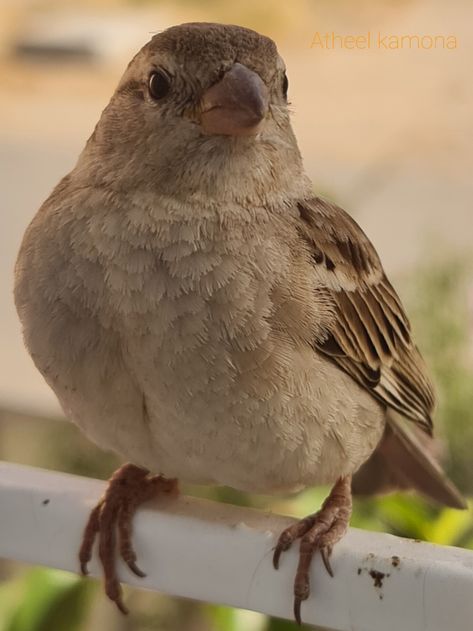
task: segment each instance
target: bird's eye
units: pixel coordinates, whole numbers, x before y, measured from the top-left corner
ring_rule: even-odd
[[[287,99],[288,89],[288,79],[286,73],[284,73],[282,85],[282,90],[284,98]]]
[[[149,78],[148,83],[148,87],[150,95],[153,99],[158,100],[164,98],[168,93],[170,89],[170,78],[165,72],[160,70],[152,72]]]

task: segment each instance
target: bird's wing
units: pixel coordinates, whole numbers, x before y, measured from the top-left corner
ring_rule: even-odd
[[[331,324],[314,343],[315,347],[329,358],[380,401],[416,423],[428,434],[432,434],[432,414],[435,402],[433,389],[420,353],[411,338],[410,325],[397,293],[387,279],[375,250],[356,222],[340,208],[319,198],[314,198],[298,204],[299,218],[297,229],[310,255],[317,277],[318,291],[324,292],[332,305],[334,312]]]

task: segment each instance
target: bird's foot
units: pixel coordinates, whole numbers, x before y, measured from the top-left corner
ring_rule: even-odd
[[[280,536],[274,551],[273,562],[274,567],[278,570],[281,553],[289,549],[293,542],[297,539],[301,538],[299,561],[294,583],[294,615],[297,623],[301,625],[301,603],[309,597],[310,589],[309,569],[313,555],[319,550],[328,573],[333,576],[332,570],[329,559],[334,545],[343,537],[348,527],[352,509],[351,475],[338,480],[319,511],[310,515],[284,530]]]
[[[97,536],[99,543],[99,557],[103,568],[106,594],[125,615],[128,611],[123,602],[121,587],[117,576],[115,563],[117,550],[116,537],[118,533],[118,548],[119,554],[134,574],[140,577],[146,576],[136,564],[136,556],[132,543],[132,518],[139,505],[161,494],[178,494],[177,480],[165,478],[161,476],[151,476],[147,470],[129,463],[118,469],[110,479],[108,487],[103,497],[90,514],[84,533],[79,555],[81,573],[88,574],[87,565],[91,558],[94,541]]]

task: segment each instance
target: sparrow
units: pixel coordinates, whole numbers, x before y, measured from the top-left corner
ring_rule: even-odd
[[[310,596],[309,571],[312,557],[319,552],[331,574],[330,553],[347,529],[352,509],[352,488],[363,494],[410,487],[449,507],[464,508],[464,500],[431,453],[434,391],[398,295],[385,274],[374,247],[354,220],[342,208],[313,194],[291,126],[285,65],[272,39],[240,26],[191,22],[157,33],[132,59],[72,171],[61,180],[26,229],[15,269],[15,298],[27,349],[67,415],[91,440],[128,461],[111,477],[106,493],[89,517],[79,555],[82,572],[86,574],[94,540],[98,539],[107,595],[126,613],[115,568],[118,553],[135,574],[142,576],[132,544],[132,517],[139,504],[160,494],[178,494],[177,480],[204,485],[224,485],[250,493],[286,493],[328,483],[333,489],[319,510],[284,530],[275,546],[273,562],[277,569],[282,553],[300,538],[300,558],[294,582],[294,616],[300,623],[302,602]]]

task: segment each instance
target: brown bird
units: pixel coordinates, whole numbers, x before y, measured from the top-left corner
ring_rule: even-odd
[[[386,277],[375,250],[358,225],[340,207],[314,196],[290,124],[285,66],[272,39],[238,26],[194,23],[173,27],[153,37],[132,60],[72,172],[62,179],[28,227],[17,262],[15,296],[28,350],[70,419],[101,447],[114,450],[129,462],[115,473],[102,500],[90,516],[79,556],[84,574],[97,536],[107,595],[125,612],[115,568],[115,546],[132,571],[141,576],[131,542],[131,520],[137,505],[159,493],[177,493],[176,478],[199,484],[225,485],[248,492],[279,493],[327,483],[335,485],[321,509],[282,533],[274,551],[274,566],[278,567],[281,553],[300,537],[300,558],[294,586],[294,612],[299,622],[301,602],[309,596],[309,568],[313,554],[320,552],[330,573],[330,550],[347,530],[352,506],[351,482],[361,493],[412,487],[438,501],[461,509],[465,502],[430,454],[434,393],[398,295]]]

